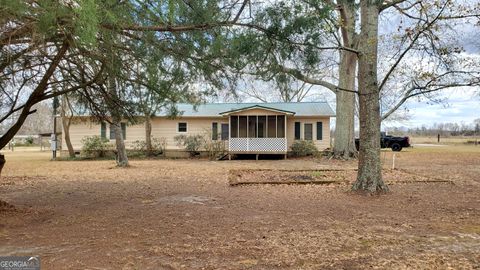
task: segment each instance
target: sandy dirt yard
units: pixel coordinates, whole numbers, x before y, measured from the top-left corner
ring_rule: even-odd
[[[49,152],[6,152],[7,163],[0,181],[0,198],[15,206],[15,209],[1,209],[0,214],[0,256],[13,255],[40,255],[44,269],[480,269],[480,147],[449,146],[409,149],[396,154],[396,165],[403,173],[421,178],[444,179],[451,182],[391,182],[389,194],[378,196],[355,195],[349,192],[350,185],[261,185],[229,186],[228,181],[229,170],[280,169],[301,170],[355,168],[356,163],[317,159],[209,161],[205,160],[133,160],[129,169],[114,168],[114,161],[49,161]],[[385,169],[391,168],[392,152],[382,152]]]

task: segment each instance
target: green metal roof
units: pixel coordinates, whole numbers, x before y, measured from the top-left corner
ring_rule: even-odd
[[[268,108],[276,110],[290,112],[295,114],[295,116],[335,116],[335,113],[327,102],[279,102],[277,103],[208,103],[195,106],[191,104],[181,103],[177,104],[177,108],[183,117],[199,117],[220,116],[221,114],[226,112],[257,107]],[[167,116],[167,112],[162,112],[157,116]]]
[[[284,113],[285,114],[289,114],[293,115],[296,113],[294,112],[288,111],[280,109],[270,107],[266,106],[255,105],[253,106],[244,107],[220,113],[222,115],[226,115],[238,112],[255,109],[262,109],[267,110]]]

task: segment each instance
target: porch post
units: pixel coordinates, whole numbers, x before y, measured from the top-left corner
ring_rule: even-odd
[[[231,117],[229,114],[228,118],[229,116],[228,135],[228,152],[230,152],[231,146],[230,147],[231,141]],[[229,160],[230,158],[230,153],[229,155]]]
[[[284,131],[285,147],[285,152],[288,152],[288,142],[287,137],[288,139],[287,132],[287,116],[285,113],[285,120]]]
[[[256,129],[255,138],[258,138],[258,115],[256,115]]]
[[[250,144],[249,135],[249,117],[251,117],[247,115],[246,118],[247,116],[246,127],[246,131],[247,135],[246,133],[247,137],[246,135],[247,145],[247,151],[249,151],[249,142]]]
[[[266,122],[265,123],[265,134],[264,138],[268,138],[268,115],[265,115]]]
[[[275,125],[276,123],[275,127],[275,131],[276,135],[275,133],[275,138],[278,138],[278,115],[274,115],[276,116],[275,121]]]

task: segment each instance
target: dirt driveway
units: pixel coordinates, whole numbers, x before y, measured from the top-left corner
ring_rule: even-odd
[[[7,153],[7,162],[0,184],[0,198],[16,206],[17,211],[0,211],[0,255],[41,255],[42,269],[366,269],[471,269],[480,266],[480,150],[449,147],[440,149],[415,149],[395,154],[397,167],[416,174],[449,179],[454,183],[402,183],[390,185],[391,194],[371,197],[351,194],[347,185],[264,185],[229,187],[227,178],[229,169],[286,169],[354,168],[356,163],[324,160],[207,161],[203,160],[152,160],[132,161],[132,167],[127,169],[114,168],[112,161],[74,161],[50,162],[47,153],[21,152]],[[390,166],[392,152],[384,152],[385,168]]]

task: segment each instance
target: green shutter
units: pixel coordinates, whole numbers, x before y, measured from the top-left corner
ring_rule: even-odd
[[[295,134],[294,139],[296,140],[300,140],[300,136],[301,132],[300,129],[301,123],[299,122],[295,122],[294,127],[294,132]]]
[[[213,122],[212,125],[212,140],[218,140],[218,124],[217,122]]]
[[[105,122],[101,122],[101,138],[106,138],[106,124]]]
[[[321,122],[317,122],[316,128],[317,130],[317,140],[322,140],[323,138],[323,123]]]

